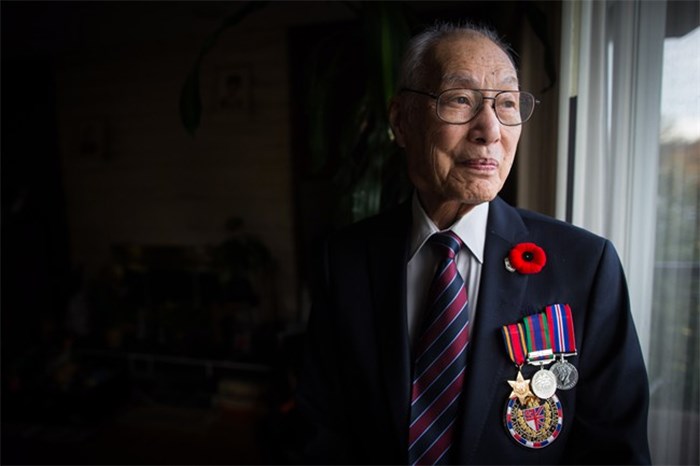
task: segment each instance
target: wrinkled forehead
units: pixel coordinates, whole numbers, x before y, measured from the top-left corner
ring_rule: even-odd
[[[488,80],[480,79],[480,73],[476,72],[471,72],[467,70],[457,72],[449,73],[436,76],[439,84],[446,88],[467,88],[480,89],[478,88],[508,89],[512,90],[519,88],[519,82],[515,73],[508,70],[498,71],[492,73],[488,73]],[[484,88],[484,80],[492,83]]]
[[[443,88],[454,87],[481,88],[518,88],[518,78],[516,69],[509,55],[499,46],[489,39],[477,33],[455,35],[445,38],[436,43],[428,55],[426,64],[428,68],[427,79],[432,87],[438,86]]]

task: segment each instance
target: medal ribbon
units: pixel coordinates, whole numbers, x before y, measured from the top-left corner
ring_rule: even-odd
[[[528,353],[528,362],[547,360],[551,360],[552,356],[549,327],[545,313],[540,313],[534,315],[528,316],[523,319],[526,335],[526,341]]]
[[[555,353],[560,354],[576,354],[576,349],[575,338],[572,314],[569,304],[554,304],[547,306],[545,312],[550,330],[551,345]]]
[[[522,323],[513,324],[502,326],[502,333],[504,338],[504,342],[508,353],[512,361],[519,367],[523,365],[525,361],[527,352],[525,351],[526,345]]]

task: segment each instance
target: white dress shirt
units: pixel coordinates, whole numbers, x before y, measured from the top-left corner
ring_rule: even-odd
[[[412,219],[411,239],[407,272],[407,316],[409,337],[412,347],[417,339],[426,305],[427,296],[439,259],[433,248],[425,245],[431,235],[440,231],[423,209],[416,193],[414,193],[412,201]],[[456,258],[457,269],[466,283],[469,308],[469,333],[473,325],[483,262],[483,256],[489,207],[489,203],[481,203],[447,229],[457,234],[464,244]]]

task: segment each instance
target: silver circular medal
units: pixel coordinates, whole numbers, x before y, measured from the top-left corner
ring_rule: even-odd
[[[557,378],[551,371],[541,368],[532,376],[531,384],[532,392],[538,397],[545,400],[550,398],[555,394],[557,386]]]
[[[549,370],[555,375],[557,382],[557,388],[564,390],[572,389],[578,381],[578,372],[575,366],[565,360],[556,361]]]

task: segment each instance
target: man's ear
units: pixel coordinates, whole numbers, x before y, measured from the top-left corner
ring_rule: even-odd
[[[405,105],[400,98],[394,97],[389,104],[389,122],[397,144],[400,148],[405,148],[406,132],[406,120],[407,114]]]

